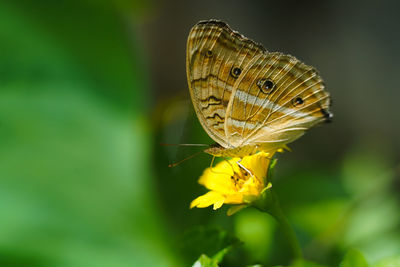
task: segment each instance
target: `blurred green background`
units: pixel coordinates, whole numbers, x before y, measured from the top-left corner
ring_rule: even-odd
[[[275,171],[274,186],[280,197],[282,206],[298,235],[307,259],[326,266],[338,266],[349,249],[359,251],[371,266],[400,266],[400,164],[400,129],[398,105],[400,94],[398,78],[400,70],[399,2],[395,1],[190,1],[102,1],[88,0],[50,1],[2,0],[0,7],[0,266],[191,266],[202,253],[211,257],[224,247],[235,244],[220,266],[245,266],[259,263],[269,266],[290,264],[290,250],[278,227],[272,218],[253,209],[247,209],[231,217],[226,216],[226,206],[219,211],[208,209],[189,210],[190,201],[206,190],[196,183],[203,170],[210,165],[211,157],[203,154],[174,168],[166,166],[200,150],[196,148],[160,146],[160,143],[213,143],[198,123],[190,101],[185,75],[185,48],[188,31],[198,20],[215,18],[224,20],[248,37],[264,44],[268,50],[292,54],[319,70],[333,98],[334,123],[313,129],[291,145],[293,152],[281,154]]]

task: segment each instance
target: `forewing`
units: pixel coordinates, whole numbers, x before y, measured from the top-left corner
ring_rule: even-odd
[[[186,61],[187,71],[187,77],[192,101],[197,115],[203,127],[208,134],[212,138],[223,147],[233,147],[227,140],[225,132],[226,111],[230,100],[234,86],[242,70],[258,61],[260,57],[264,56],[264,50],[262,46],[251,41],[234,31],[230,29],[228,25],[223,22],[214,20],[198,22],[190,31],[187,43],[187,57]]]

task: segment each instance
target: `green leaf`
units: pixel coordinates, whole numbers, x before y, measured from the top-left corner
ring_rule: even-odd
[[[213,259],[208,257],[207,255],[203,254],[199,257],[199,258],[193,265],[193,267],[218,267],[218,264]]]
[[[231,245],[223,249],[213,256],[213,258],[214,262],[218,263],[222,262],[222,261],[225,256],[233,247],[233,245]]]
[[[219,228],[211,227],[198,226],[190,229],[186,231],[182,239],[181,243],[183,252],[182,254],[187,256],[192,263],[200,254],[210,255],[214,255],[212,258],[216,260],[217,263],[221,261],[228,251],[234,246],[240,244],[240,240],[232,235],[226,231]]]
[[[360,251],[354,249],[350,249],[345,256],[345,257],[341,264],[340,263],[340,267],[367,267],[369,266],[367,262],[364,257]]]
[[[225,255],[232,249],[233,245],[232,245],[223,249],[217,253],[211,258],[204,254],[202,254],[199,258],[194,264],[193,266],[196,267],[217,267],[219,262],[220,263],[221,263]]]

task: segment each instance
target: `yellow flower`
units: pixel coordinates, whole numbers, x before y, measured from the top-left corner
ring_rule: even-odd
[[[210,191],[192,201],[190,207],[194,207],[203,208],[212,205],[214,210],[219,208],[224,204],[235,204],[240,205],[232,207],[228,212],[228,216],[245,207],[259,197],[262,192],[268,189],[272,186],[267,177],[268,170],[273,153],[258,152],[257,154],[245,157],[239,162],[240,158],[235,158],[223,161],[219,163],[214,167],[206,169],[198,182]]]

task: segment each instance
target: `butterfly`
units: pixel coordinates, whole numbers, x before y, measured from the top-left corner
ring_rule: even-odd
[[[303,63],[295,57],[277,52],[269,52],[261,45],[245,37],[232,29],[224,22],[217,20],[199,21],[190,31],[187,42],[186,65],[188,85],[195,111],[202,126],[208,134],[217,144],[206,149],[205,152],[215,156],[232,157],[242,157],[262,151],[268,152],[278,149],[302,136],[306,130],[319,123],[330,121],[333,115],[329,110],[331,99],[329,94],[324,88],[324,83],[322,79],[314,68]]]

